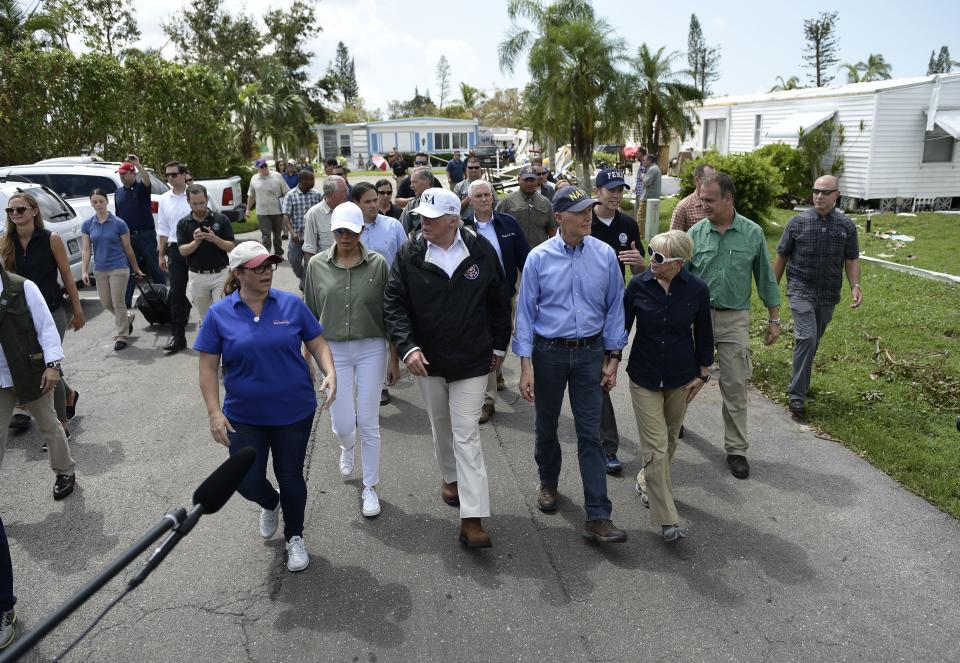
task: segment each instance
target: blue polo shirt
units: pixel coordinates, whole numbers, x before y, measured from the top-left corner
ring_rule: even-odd
[[[121,186],[116,190],[114,202],[117,215],[126,222],[131,231],[145,231],[156,229],[151,209],[151,200],[150,189],[146,188],[141,181],[136,180],[131,188]]]
[[[128,226],[123,220],[112,213],[108,213],[108,218],[101,224],[95,214],[84,222],[81,227],[81,233],[89,236],[92,247],[96,271],[106,271],[131,267],[123,247],[121,236],[129,234]]]
[[[258,320],[237,291],[212,305],[205,316],[194,346],[197,351],[221,356],[224,370],[225,395],[223,413],[229,420],[252,425],[271,426],[289,425],[313,415],[317,407],[315,389],[306,363],[301,353],[302,344],[322,335],[322,326],[300,298],[291,293],[271,288]]]
[[[465,178],[466,162],[461,159],[458,160],[452,159],[447,163],[446,170],[454,184],[458,183]]]

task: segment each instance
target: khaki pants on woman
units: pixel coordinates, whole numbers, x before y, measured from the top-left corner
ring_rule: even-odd
[[[103,307],[115,316],[115,331],[114,338],[127,338],[130,324],[132,320],[132,314],[128,314],[125,302],[125,291],[130,272],[129,268],[122,268],[108,271],[95,271],[96,285],[99,298]]]
[[[630,381],[630,390],[632,402],[638,428],[644,467],[637,476],[638,485],[648,494],[652,523],[656,525],[679,525],[679,518],[674,501],[670,471],[670,464],[676,450],[679,431],[685,417],[687,390],[683,388],[660,390],[648,390]]]

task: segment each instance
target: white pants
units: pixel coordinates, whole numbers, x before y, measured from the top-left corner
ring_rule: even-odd
[[[447,483],[457,482],[459,495],[461,518],[490,517],[489,490],[479,433],[479,418],[483,402],[488,375],[448,383],[441,377],[417,377],[431,425],[436,457],[443,481]]]
[[[337,376],[337,396],[330,408],[333,432],[338,439],[342,449],[352,451],[359,431],[364,487],[372,487],[379,483],[380,434],[379,417],[379,399],[386,371],[387,346],[385,338],[369,338],[344,342],[329,341]]]
[[[198,309],[198,316],[201,323],[207,311],[213,303],[220,300],[223,296],[223,287],[228,270],[224,269],[219,272],[211,274],[203,274],[191,271],[189,276],[190,288],[194,303]]]

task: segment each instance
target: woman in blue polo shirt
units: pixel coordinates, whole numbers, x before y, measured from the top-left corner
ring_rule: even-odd
[[[125,222],[109,211],[107,195],[102,189],[94,189],[90,196],[91,205],[96,213],[82,224],[82,279],[85,285],[90,285],[89,270],[91,251],[95,261],[95,276],[98,295],[102,306],[115,315],[114,350],[119,351],[127,346],[126,339],[132,331],[134,314],[128,313],[125,301],[125,293],[131,266],[137,279],[143,277],[131,246],[129,229]]]
[[[305,570],[310,561],[302,538],[307,489],[303,474],[305,455],[317,403],[312,376],[301,351],[304,344],[325,375],[320,387],[327,394],[323,407],[328,408],[336,396],[336,374],[330,349],[322,335],[322,326],[300,298],[290,293],[271,288],[273,273],[281,258],[270,253],[260,242],[241,242],[229,253],[229,272],[224,289],[225,297],[209,309],[193,347],[200,353],[199,373],[201,390],[208,413],[213,440],[229,448],[231,455],[244,447],[254,447],[258,458],[237,489],[242,496],[261,505],[260,534],[266,540],[275,534],[282,509],[289,571]],[[266,478],[267,457],[271,452],[279,493]],[[225,398],[221,409],[218,375],[221,360],[223,365]]]

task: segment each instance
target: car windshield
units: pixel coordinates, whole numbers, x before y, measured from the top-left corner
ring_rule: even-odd
[[[22,187],[20,190],[34,197],[38,202],[44,220],[51,221],[63,221],[71,219],[75,217],[74,211],[60,199],[53,195],[43,188],[38,186],[32,187]]]

